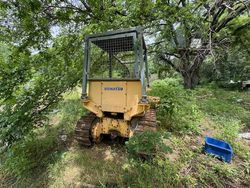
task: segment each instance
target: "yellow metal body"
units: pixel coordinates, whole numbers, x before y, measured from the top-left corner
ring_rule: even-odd
[[[104,117],[103,116],[103,112],[124,113],[124,121],[130,121],[132,117],[139,115],[145,112],[149,108],[149,104],[145,103],[140,103],[141,96],[141,83],[139,80],[125,81],[102,81],[95,80],[89,81],[88,90],[88,99],[83,100],[83,104],[85,108],[94,113],[100,118]]]
[[[92,129],[92,135],[93,139],[97,142],[101,134],[110,134],[110,132],[114,131],[118,132],[120,136],[129,138],[133,134],[129,127],[130,127],[130,120],[135,116],[141,116],[145,114],[143,113],[151,107],[148,103],[141,103],[140,100],[142,96],[141,91],[142,86],[140,80],[89,80],[88,87],[88,98],[83,100],[83,106],[90,111],[94,113],[99,117],[99,121],[95,123],[94,127]],[[104,116],[105,112],[113,114],[123,114],[123,119],[117,119]]]
[[[104,117],[105,118],[101,118],[98,122],[97,121],[94,125],[91,132],[92,137],[94,142],[99,142],[101,135],[101,134],[105,134],[118,133],[116,134],[122,137],[128,138],[132,136],[133,136],[133,132],[129,127],[129,122],[121,119],[117,119]]]

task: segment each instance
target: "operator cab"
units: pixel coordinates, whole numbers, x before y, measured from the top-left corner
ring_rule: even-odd
[[[82,95],[82,99],[85,99],[88,95],[87,96],[88,90],[87,85],[95,81],[117,81],[115,82],[124,81],[140,81],[140,92],[142,96],[142,101],[146,96],[146,86],[145,81],[148,85],[148,70],[147,55],[147,51],[144,39],[143,34],[142,28],[139,27],[135,28],[123,30],[111,31],[105,33],[97,34],[90,35],[85,38],[85,48],[84,67],[83,80]],[[119,87],[113,87],[112,83],[112,87],[105,87],[104,89],[107,91],[118,90],[116,91],[120,91],[125,88]]]

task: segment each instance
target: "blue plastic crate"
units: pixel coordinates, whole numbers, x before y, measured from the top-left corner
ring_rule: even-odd
[[[233,155],[233,150],[230,144],[221,140],[216,139],[211,137],[206,137],[205,140],[205,147],[204,149],[206,153],[212,154],[220,158],[225,161],[230,163]]]

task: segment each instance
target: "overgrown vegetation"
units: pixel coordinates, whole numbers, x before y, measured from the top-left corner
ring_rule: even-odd
[[[176,1],[128,0],[105,0],[101,1],[91,0],[50,1],[32,0],[6,1],[0,1],[0,155],[0,187],[68,187],[83,186],[87,183],[107,187],[250,187],[250,163],[249,142],[243,140],[238,137],[238,132],[250,130],[250,99],[249,91],[238,91],[242,81],[250,79],[249,51],[250,39],[249,0],[197,1],[183,0]],[[144,27],[149,56],[148,60],[151,73],[154,80],[150,94],[161,98],[161,102],[157,107],[160,132],[143,134],[132,138],[127,144],[127,151],[124,145],[117,144],[101,144],[89,149],[79,148],[73,141],[74,127],[78,118],[86,112],[79,104],[80,95],[76,88],[82,76],[83,48],[84,37],[89,34],[110,30],[140,26]],[[224,163],[215,158],[203,154],[203,141],[206,134],[229,142],[233,147],[235,155],[231,164]],[[145,153],[151,155],[150,160],[138,160],[138,153]],[[171,137],[164,139],[165,132],[171,132]],[[99,64],[95,64],[95,72],[99,71]],[[62,136],[66,136],[66,141],[61,140]],[[196,90],[185,90],[183,87]],[[226,90],[218,87],[231,88]]]
[[[161,101],[157,109],[157,118],[160,122],[160,126],[165,129],[167,128],[168,130],[180,133],[185,132],[198,132],[198,126],[200,118],[200,113],[192,92],[188,90],[184,90],[178,79],[174,79],[170,78],[171,79],[160,80],[153,82],[152,87],[150,94],[151,95],[160,97]]]
[[[1,96],[0,104],[1,108],[0,119],[0,138],[3,143],[9,146],[16,141],[22,138],[37,127],[44,125],[47,115],[50,111],[62,98],[62,94],[76,86],[81,76],[81,65],[75,63],[82,60],[82,55],[74,50],[78,48],[80,44],[73,42],[74,37],[70,38],[65,38],[63,36],[54,41],[54,48],[48,49],[42,53],[34,55],[30,58],[31,53],[28,50],[22,51],[16,47],[6,45],[6,48],[3,54],[8,57],[0,60],[1,67],[0,74],[0,98]],[[63,55],[66,49],[59,45],[62,43],[66,43],[76,46],[71,53],[71,57]]]
[[[80,106],[79,99],[79,93],[75,91],[72,93],[66,94],[63,101],[60,102],[51,114],[46,117],[51,120],[46,122],[46,126],[39,128],[35,130],[29,134],[23,139],[19,141],[12,145],[6,152],[2,152],[1,161],[1,175],[3,179],[1,183],[4,185],[5,181],[8,182],[8,178],[14,176],[14,184],[26,186],[31,185],[37,187],[41,181],[43,182],[48,181],[47,173],[48,167],[61,160],[68,146],[72,140],[75,122],[84,112],[84,109]],[[66,144],[60,141],[60,135],[62,131],[67,135],[68,139]],[[39,177],[36,182],[31,182],[33,178],[37,178],[38,175]]]
[[[235,90],[233,91],[225,90],[213,85],[209,85],[211,86],[200,88],[196,91],[196,95],[200,95],[200,97],[198,97],[199,105],[202,111],[204,112],[212,118],[215,117],[215,118],[234,119],[241,121],[241,123],[245,125],[246,127],[249,126],[250,119],[249,112],[250,107],[249,92],[244,92]]]
[[[194,91],[184,90],[177,80],[171,80],[156,81],[153,85],[151,93],[161,93],[156,85],[163,85],[164,92],[169,87],[169,101],[179,108],[189,109],[186,103],[178,102],[188,96],[197,111],[191,114],[192,118],[192,123],[196,123],[195,129],[188,129],[184,126],[179,125],[178,129],[167,129],[169,131],[173,130],[171,134],[167,133],[165,128],[160,122],[161,132],[147,133],[132,138],[127,144],[128,149],[119,143],[98,144],[92,148],[79,148],[73,141],[72,135],[76,121],[84,112],[79,103],[79,97],[80,93],[76,90],[65,95],[64,98],[48,117],[47,126],[34,131],[33,134],[18,142],[9,150],[1,155],[0,180],[1,187],[42,187],[63,187],[86,186],[87,184],[98,185],[102,187],[163,187],[180,186],[209,187],[213,186],[220,187],[250,187],[250,158],[249,147],[245,141],[238,138],[238,134],[246,125],[249,112],[249,92],[227,91],[210,87],[201,87]],[[231,164],[225,163],[211,156],[203,154],[203,142],[206,135],[225,140],[232,144],[234,151],[234,156]],[[62,129],[67,136],[67,142],[59,140]],[[154,156],[142,161],[140,153]],[[179,122],[173,119],[172,126]],[[174,101],[174,94],[179,98]],[[172,114],[179,114],[178,110]],[[227,110],[229,106],[233,111]],[[219,102],[223,105],[218,107]],[[158,106],[160,112],[162,107]]]
[[[0,1],[1,28],[0,45],[0,85],[0,112],[0,138],[4,144],[10,145],[19,140],[38,126],[44,125],[45,117],[62,98],[62,94],[76,86],[81,78],[82,72],[83,47],[84,37],[89,34],[104,31],[137,26],[141,25],[145,27],[145,34],[151,43],[148,47],[150,54],[149,62],[153,62],[160,65],[153,65],[160,77],[170,75],[174,72],[182,77],[183,83],[186,88],[194,88],[199,83],[201,66],[207,62],[210,66],[206,72],[216,81],[219,76],[220,80],[237,79],[247,79],[249,74],[249,53],[247,46],[249,46],[249,17],[247,13],[249,1],[232,0],[214,2],[210,0],[204,1],[188,1],[184,0],[176,1],[129,0],[103,1],[99,3],[95,0],[81,1],[45,1],[35,0],[29,1],[22,0],[18,1]],[[224,53],[225,49],[231,53]],[[224,56],[220,54],[230,54]]]
[[[168,134],[170,133],[162,132],[153,132],[147,131],[143,133],[133,136],[126,144],[129,155],[130,156],[134,159],[149,159],[156,156],[164,156],[164,154],[171,151],[171,148],[164,143],[164,140],[168,139],[170,135]]]

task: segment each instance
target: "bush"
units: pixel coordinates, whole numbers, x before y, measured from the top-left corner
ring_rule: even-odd
[[[169,78],[164,80],[158,80],[152,83],[152,89],[149,94],[155,96],[159,96],[161,99],[161,103],[157,107],[157,118],[160,122],[161,128],[166,128],[172,131],[180,132],[184,132],[191,131],[196,132],[198,131],[197,127],[198,121],[200,118],[200,114],[191,91],[189,90],[185,90],[178,80]]]
[[[171,151],[171,148],[164,143],[164,139],[170,138],[168,133],[154,132],[146,131],[146,132],[136,135],[129,139],[129,140],[126,144],[128,151],[131,157],[137,159],[142,157],[145,158],[150,158],[157,155],[159,156],[167,152]]]

